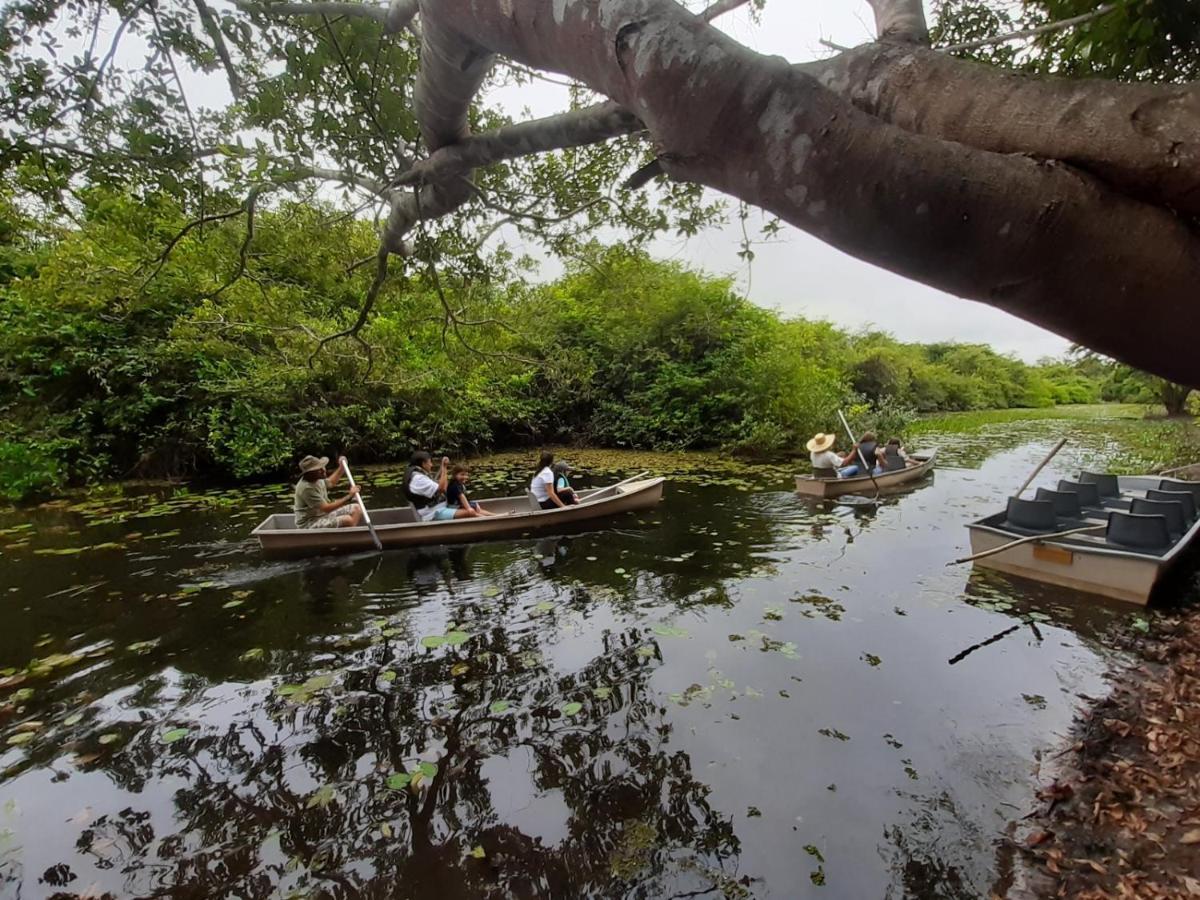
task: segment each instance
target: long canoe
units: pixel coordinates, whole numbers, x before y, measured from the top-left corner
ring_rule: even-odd
[[[934,468],[936,452],[911,455],[904,469],[876,475],[873,481],[870,476],[857,476],[846,478],[818,478],[811,475],[796,475],[796,492],[804,496],[820,499],[831,498],[851,494],[874,493],[876,485],[882,490],[899,486],[918,480],[926,476]]]
[[[1008,512],[999,512],[968,525],[972,555],[1006,546],[1021,538],[1035,538],[974,561],[974,565],[1041,582],[1146,606],[1156,585],[1200,535],[1200,517],[1182,519],[1182,529],[1166,532],[1166,540],[1154,546],[1135,546],[1117,539],[1113,518],[1124,517],[1145,520],[1156,516],[1128,516],[1136,498],[1146,498],[1146,491],[1155,491],[1155,500],[1164,497],[1159,491],[1174,491],[1193,494],[1193,502],[1179,504],[1191,512],[1200,504],[1200,484],[1156,476],[1118,476],[1118,494],[1104,497],[1099,504],[1081,507],[1080,516],[1056,517],[1054,527],[1045,531],[1013,525]],[[1092,532],[1059,537],[1054,533],[1093,525],[1098,527]]]
[[[372,521],[384,548],[475,542],[520,536],[529,533],[572,529],[615,514],[652,508],[662,500],[665,479],[659,477],[580,492],[579,504],[548,510],[539,509],[531,495],[481,500],[480,507],[497,515],[441,521],[421,521],[412,506],[371,510]],[[264,553],[270,556],[300,556],[368,550],[374,547],[367,527],[329,528],[296,528],[293,514],[275,514],[266,518],[251,534],[257,538]]]

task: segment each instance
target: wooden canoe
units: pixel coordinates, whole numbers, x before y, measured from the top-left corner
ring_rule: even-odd
[[[905,469],[881,474],[874,477],[874,482],[870,476],[857,476],[846,478],[817,478],[811,475],[796,475],[796,492],[803,496],[822,499],[852,494],[874,494],[876,485],[881,491],[919,480],[929,474],[935,463],[935,451],[928,454],[912,454]]]
[[[420,521],[412,506],[371,510],[371,519],[384,548],[463,543],[515,537],[530,533],[573,529],[616,514],[652,508],[662,500],[665,478],[658,477],[580,492],[580,503],[552,510],[541,510],[530,496],[499,498],[478,501],[483,508],[498,515],[440,521]],[[374,547],[367,527],[306,529],[294,527],[294,514],[273,514],[251,532],[257,538],[264,553],[270,556],[301,556],[369,550]]]
[[[982,559],[975,560],[974,565],[1041,582],[1141,605],[1147,604],[1156,585],[1200,534],[1199,515],[1182,533],[1174,536],[1169,544],[1153,549],[1136,549],[1111,542],[1102,528],[1091,534],[1079,534],[1057,538],[1050,532],[1038,540],[1014,546]],[[1085,508],[1081,519],[1059,521],[1059,530],[1065,531],[1083,524],[1105,525],[1111,512],[1150,489],[1181,489],[1187,482],[1155,476],[1118,476],[1119,497],[1104,501],[1104,506]],[[1031,533],[1006,524],[1006,513],[1000,512],[968,525],[972,554],[1004,546]]]

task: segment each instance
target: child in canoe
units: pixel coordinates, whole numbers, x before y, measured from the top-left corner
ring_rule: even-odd
[[[451,479],[446,488],[446,502],[447,508],[456,509],[456,518],[460,515],[460,510],[467,516],[477,516],[486,517],[498,514],[483,509],[479,502],[469,500],[466,489],[466,485],[469,478],[469,467],[460,464],[454,467]]]

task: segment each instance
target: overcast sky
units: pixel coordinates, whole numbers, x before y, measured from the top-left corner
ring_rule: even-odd
[[[755,258],[750,267],[738,257],[741,235],[737,224],[720,229],[713,229],[689,240],[662,238],[651,247],[655,256],[674,259],[715,274],[734,276],[740,289],[756,303],[792,315],[826,319],[851,330],[870,326],[888,331],[903,340],[981,342],[1031,361],[1046,355],[1061,355],[1069,345],[1062,338],[985,305],[958,299],[854,259],[786,225],[780,241],[754,246]],[[832,52],[820,45],[822,37],[845,46],[870,40],[872,16],[866,0],[768,0],[759,25],[752,22],[748,12],[739,10],[721,17],[717,24],[738,40],[763,53],[777,54],[795,62],[827,56]],[[560,111],[567,106],[565,90],[539,82],[525,87],[508,89],[493,97],[517,119],[526,107],[537,117]],[[187,77],[192,98],[209,107],[228,103],[228,93],[218,79]],[[121,51],[141,55],[145,46],[128,36]],[[560,269],[549,263],[541,275],[551,279]]]

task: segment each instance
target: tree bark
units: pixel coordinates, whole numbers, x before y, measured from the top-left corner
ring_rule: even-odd
[[[1119,191],[1193,215],[1200,215],[1200,85],[1123,84],[1099,80],[1035,77],[960,59],[922,47],[867,44],[828,60],[800,66],[861,110],[909,131],[1001,153],[1018,153],[1065,162],[1092,173]]]
[[[800,68],[750,51],[668,0],[436,0],[424,0],[422,10],[426,44],[434,34],[439,55],[456,59],[486,49],[538,68],[567,74],[622,105],[647,126],[666,172],[677,179],[699,182],[765,208],[848,253],[951,293],[985,302],[1107,353],[1181,382],[1200,383],[1193,347],[1200,322],[1195,286],[1200,284],[1200,239],[1173,213],[1115,192],[1097,179],[1060,163],[980,149],[894,126],[857,108]],[[473,93],[463,79],[442,95],[442,116],[457,108],[464,115]]]

